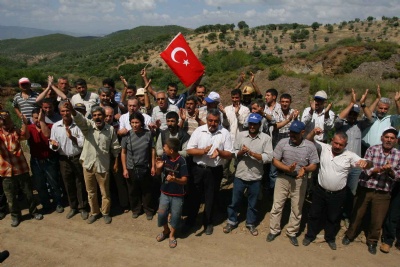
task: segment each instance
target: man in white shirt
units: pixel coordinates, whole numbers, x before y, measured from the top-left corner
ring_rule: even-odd
[[[202,195],[204,195],[205,204],[203,222],[206,236],[213,234],[213,211],[223,174],[223,159],[231,159],[233,155],[233,146],[229,132],[220,125],[220,112],[216,109],[210,109],[207,115],[207,124],[199,127],[192,134],[187,146],[187,154],[193,156],[194,166],[193,175],[194,186],[191,198],[191,202],[192,206],[188,215],[187,226],[193,226],[200,206]]]
[[[129,118],[131,114],[132,114],[140,109],[140,105],[138,100],[136,98],[132,97],[133,98],[129,98],[127,104],[128,108],[128,112],[122,115],[121,116],[119,120],[119,129],[117,133],[120,136],[125,136],[128,132],[128,131],[132,129]],[[149,130],[149,124],[151,124],[151,118],[149,115],[142,113],[144,117],[145,121],[145,129]]]
[[[344,132],[337,132],[332,139],[331,145],[316,141],[317,148],[321,150],[320,161],[320,166],[317,185],[314,191],[311,207],[309,213],[307,232],[303,241],[303,246],[308,246],[316,237],[320,229],[321,218],[326,218],[324,228],[325,239],[331,249],[336,251],[336,246],[335,239],[337,234],[340,229],[340,220],[342,213],[342,207],[346,198],[346,187],[348,174],[353,167],[358,167],[365,168],[369,165],[368,161],[362,159],[355,153],[345,149],[348,138]],[[315,128],[307,137],[308,140],[313,141],[316,134],[321,134],[323,130],[320,128]]]
[[[86,107],[86,117],[90,116],[91,107],[94,105],[99,103],[99,97],[96,93],[90,92],[87,89],[87,84],[85,80],[83,79],[77,79],[74,84],[76,89],[78,93],[73,96],[72,95],[71,102],[73,106],[77,104],[78,103],[83,103]]]

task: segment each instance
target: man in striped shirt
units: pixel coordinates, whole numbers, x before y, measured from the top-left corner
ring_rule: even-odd
[[[13,106],[18,117],[22,117],[20,116],[23,115],[27,118],[29,124],[32,115],[32,111],[34,108],[36,103],[36,99],[38,95],[38,93],[31,90],[31,83],[29,79],[25,77],[19,79],[19,87],[22,91],[14,96],[13,102]]]

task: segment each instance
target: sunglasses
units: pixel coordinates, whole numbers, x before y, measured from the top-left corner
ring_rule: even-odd
[[[156,98],[157,101],[164,100],[166,99],[164,98]]]

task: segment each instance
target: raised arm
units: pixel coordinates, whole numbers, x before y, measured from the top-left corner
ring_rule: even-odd
[[[153,89],[151,85],[149,83],[149,79],[148,79],[146,70],[145,68],[141,70],[141,75],[143,80],[146,85],[149,84],[149,85],[147,89],[150,94],[153,95],[154,98],[156,98],[156,93]]]
[[[381,98],[380,86],[378,85],[377,84],[377,89],[376,98],[374,102],[369,106],[369,108],[372,114],[373,111],[374,112]]]
[[[255,74],[252,72],[250,72],[251,76],[250,81],[255,91],[256,91],[256,95],[262,95],[262,94],[259,88],[255,82]]]
[[[238,82],[234,89],[240,89],[240,88],[242,85],[244,81],[245,77],[245,73],[243,72],[242,71],[238,79]]]
[[[345,119],[348,115],[356,102],[356,95],[353,88],[352,89],[351,98],[349,103],[344,110],[341,111],[338,117],[341,119]]]
[[[360,105],[366,118],[370,121],[372,121],[372,110],[365,105],[365,103],[368,93],[369,90],[367,88],[365,92],[362,96],[360,100]]]

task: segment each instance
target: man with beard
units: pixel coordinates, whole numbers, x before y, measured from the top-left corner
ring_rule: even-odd
[[[87,112],[86,113],[86,117],[90,116],[90,111],[92,106],[98,104],[99,100],[99,96],[95,93],[87,91],[87,84],[85,80],[83,79],[77,79],[74,84],[75,88],[78,93],[74,95],[71,99],[71,103],[74,107],[77,103],[83,103],[86,107]]]
[[[58,175],[59,171],[58,156],[56,152],[52,151],[49,147],[49,141],[51,130],[50,130],[53,124],[46,124],[43,110],[37,108],[32,111],[32,120],[33,124],[28,125],[27,129],[29,132],[29,137],[28,142],[30,149],[31,158],[30,159],[30,165],[32,174],[32,178],[38,192],[39,198],[45,212],[49,212],[55,205],[57,213],[61,213],[65,210],[62,205],[62,193]],[[53,197],[53,206],[50,202],[50,198],[47,184],[50,186]]]
[[[59,113],[55,112],[54,102],[53,100],[49,98],[45,98],[42,102],[42,110],[44,111],[45,115],[45,122],[49,124],[53,124],[57,122],[62,119],[61,115]]]
[[[11,226],[16,227],[20,224],[21,218],[21,209],[18,204],[17,195],[19,190],[21,189],[27,201],[29,209],[29,213],[31,217],[37,220],[43,220],[43,215],[38,212],[34,198],[31,183],[29,172],[29,167],[26,160],[21,146],[20,141],[29,138],[29,133],[26,128],[27,126],[27,120],[25,116],[21,115],[22,124],[21,129],[17,129],[12,120],[9,112],[5,110],[0,110],[0,176],[11,216]]]
[[[206,236],[213,234],[213,211],[223,174],[223,159],[228,160],[232,158],[233,148],[230,135],[228,131],[220,125],[220,119],[221,115],[219,111],[215,109],[210,109],[207,115],[207,124],[198,127],[193,133],[188,143],[187,150],[187,154],[193,156],[193,160],[195,164],[193,172],[194,190],[191,202],[192,206],[186,222],[188,227],[193,226],[200,206],[201,199],[204,195],[205,204],[203,222]]]
[[[377,92],[377,97],[375,101],[369,108],[371,112],[374,110],[376,111],[372,113],[372,125],[364,130],[362,133],[362,155],[368,147],[380,144],[381,134],[383,130],[390,126],[394,127],[398,127],[400,123],[400,105],[400,92],[396,92],[395,97],[394,97],[398,115],[389,115],[387,114],[390,108],[391,100],[388,98],[381,97],[380,88],[378,85]],[[365,108],[365,103],[360,106]],[[364,118],[367,120],[369,118]]]
[[[336,236],[340,228],[340,220],[342,212],[342,207],[346,198],[346,185],[348,174],[353,167],[366,168],[373,165],[370,162],[363,160],[356,154],[350,151],[345,149],[348,138],[346,134],[342,132],[337,132],[333,137],[330,145],[321,142],[315,141],[316,146],[321,150],[320,161],[320,167],[317,186],[313,195],[311,207],[309,213],[307,232],[303,241],[303,245],[307,246],[315,239],[319,232],[321,222],[323,222],[325,239],[331,249],[336,251]],[[316,128],[307,136],[307,140],[314,141],[314,136],[322,132],[322,128]]]
[[[179,122],[179,127],[185,131],[190,135],[191,135],[196,128],[200,126],[205,124],[201,117],[200,119],[199,113],[199,109],[197,108],[197,104],[199,101],[197,97],[193,95],[192,95],[187,98],[185,105],[185,109],[180,109],[180,116],[181,120]]]
[[[99,88],[98,93],[99,95],[100,105],[103,109],[107,106],[113,108],[114,112],[114,118],[117,122],[118,121],[121,115],[121,111],[119,108],[118,104],[114,103],[111,103],[111,97],[112,93],[110,89],[105,87],[101,88]]]
[[[118,169],[118,157],[121,147],[118,141],[117,136],[113,127],[105,123],[105,113],[103,108],[98,106],[93,107],[91,111],[92,120],[87,119],[73,109],[69,101],[67,105],[71,108],[71,113],[82,132],[85,137],[85,139],[80,160],[82,164],[84,175],[86,188],[88,195],[91,214],[87,221],[88,224],[95,222],[101,214],[106,224],[110,224],[112,220],[110,213],[111,204],[109,182],[110,166],[114,166],[113,169],[116,173]],[[102,206],[100,211],[97,195],[97,185],[100,189],[102,198]],[[110,162],[110,155],[111,153],[116,161]]]
[[[88,219],[87,204],[87,196],[85,188],[82,165],[79,160],[82,150],[84,139],[83,135],[81,131],[74,121],[71,115],[71,109],[69,106],[65,106],[66,101],[62,101],[59,105],[59,109],[62,119],[52,126],[49,142],[50,149],[51,149],[59,153],[59,161],[61,176],[63,180],[68,198],[70,210],[66,216],[67,220],[76,215],[79,211],[83,220]]]
[[[260,132],[262,116],[256,113],[251,113],[248,118],[249,130],[239,133],[234,144],[234,149],[236,157],[238,161],[233,186],[232,201],[228,208],[228,217],[227,224],[223,229],[224,233],[228,233],[238,226],[238,215],[244,192],[247,188],[248,196],[248,203],[246,219],[246,226],[253,236],[257,236],[258,232],[256,228],[257,216],[257,211],[256,206],[263,173],[263,164],[272,161],[272,148],[271,137],[264,133]]]
[[[186,149],[187,147],[187,143],[190,137],[188,133],[187,133],[182,129],[178,126],[179,116],[176,112],[172,111],[166,114],[167,126],[168,128],[165,130],[161,130],[156,143],[156,155],[160,157],[164,152],[163,148],[167,140],[171,138],[175,138],[179,140],[180,144],[178,152],[182,157],[187,158],[187,153]]]
[[[167,96],[165,92],[157,92],[156,95],[156,99],[158,106],[157,106],[153,108],[152,117],[152,123],[156,124],[158,129],[163,130],[167,129],[166,118],[166,114],[171,111],[174,111],[178,113],[179,111],[178,107],[174,105],[171,105],[167,99]]]
[[[387,212],[389,208],[391,196],[390,193],[395,182],[400,180],[400,151],[393,147],[397,144],[398,131],[394,127],[389,127],[383,131],[381,138],[381,144],[375,145],[368,148],[364,158],[372,162],[373,166],[369,169],[363,170],[359,178],[359,183],[356,195],[354,201],[354,206],[349,228],[348,228],[342,241],[342,245],[349,245],[352,240],[357,236],[358,231],[368,207],[371,206],[371,213],[367,235],[367,241],[368,251],[372,254],[376,254],[377,243],[379,239],[382,226]]]
[[[207,91],[205,86],[201,84],[197,85],[199,86],[196,86],[194,95],[198,98],[198,107],[206,106],[205,100],[204,99],[206,95]]]
[[[305,125],[300,121],[296,120],[291,123],[289,137],[282,139],[277,145],[274,151],[273,165],[278,169],[278,176],[275,185],[272,210],[271,209],[270,232],[266,237],[267,242],[271,242],[281,233],[281,221],[282,213],[286,200],[290,197],[291,205],[291,211],[286,233],[292,245],[298,246],[298,241],[296,236],[300,228],[300,223],[302,215],[302,211],[307,185],[307,173],[315,170],[319,162],[318,155],[315,145],[310,141],[303,139],[305,129]]]

